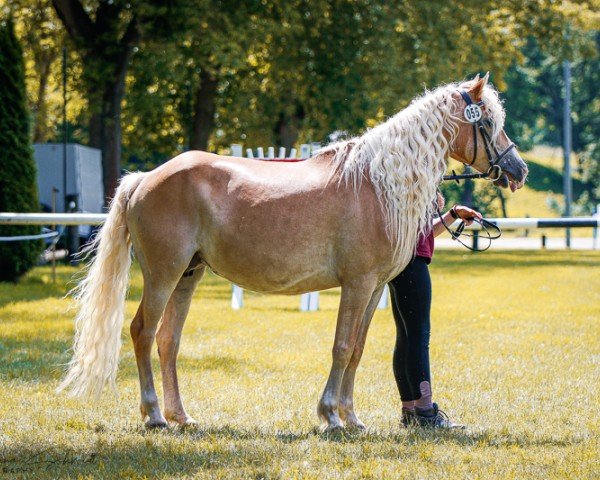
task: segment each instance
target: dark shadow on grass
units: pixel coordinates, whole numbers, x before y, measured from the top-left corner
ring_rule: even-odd
[[[308,431],[270,431],[257,428],[243,429],[228,424],[221,427],[203,427],[201,425],[192,429],[180,429],[176,426],[162,432],[161,434],[187,438],[249,441],[256,440],[276,440],[285,444],[292,444],[314,438],[329,442],[354,444],[358,443],[367,444],[387,443],[391,442],[406,445],[417,445],[423,443],[450,443],[458,445],[470,446],[475,444],[490,447],[512,447],[516,446],[524,448],[538,446],[564,447],[583,443],[583,438],[572,438],[560,439],[548,437],[537,437],[529,438],[524,435],[506,434],[487,431],[473,431],[469,429],[455,429],[451,430],[414,428],[399,428],[397,432],[387,433],[381,433],[369,430],[365,431],[357,430],[337,430],[333,432],[321,432],[320,428],[316,427]],[[150,433],[140,427],[134,431],[145,435]]]
[[[0,380],[12,380],[46,382],[55,382],[63,375],[71,355],[72,337],[68,336],[63,340],[49,340],[43,337],[37,336],[22,340],[9,337],[0,338]],[[183,354],[178,356],[178,371],[187,373],[209,371],[220,371],[228,375],[243,375],[249,372],[266,372],[275,370],[262,364],[249,362],[241,358],[229,355],[205,355],[200,357],[188,356]],[[125,357],[121,356],[118,374],[118,379],[131,378],[138,379],[138,374],[135,359],[130,355]],[[158,356],[155,349],[152,357],[155,364],[155,374],[159,376]],[[123,341],[129,341],[123,337]]]
[[[101,472],[102,476],[115,477],[131,475],[154,478],[171,475],[178,476],[191,475],[199,471],[212,471],[225,468],[231,470],[248,468],[257,469],[264,468],[265,441],[274,441],[273,453],[282,451],[275,445],[280,442],[293,448],[296,443],[315,438],[324,442],[334,442],[338,444],[365,445],[391,443],[400,446],[413,446],[450,443],[458,446],[498,448],[565,447],[583,443],[582,439],[575,438],[559,439],[545,437],[533,438],[523,436],[490,432],[449,431],[410,429],[388,434],[381,434],[376,432],[323,434],[313,431],[283,432],[273,432],[257,429],[241,429],[228,425],[222,427],[191,430],[172,429],[161,431],[146,431],[141,428],[126,429],[127,437],[125,444],[120,444],[118,435],[111,435],[112,442],[98,441],[78,449],[72,446],[60,447],[53,445],[16,445],[0,449],[0,473],[11,476],[29,476],[33,478],[55,478],[93,476]],[[196,447],[193,441],[208,443],[208,447]],[[373,450],[372,458],[380,458],[382,453]],[[183,440],[181,445],[173,445],[179,439]]]
[[[169,444],[159,445],[155,442],[148,443],[140,436],[140,441],[125,448],[114,447],[109,444],[99,445],[80,450],[72,447],[63,448],[52,446],[38,448],[25,447],[0,451],[0,474],[9,475],[11,479],[20,476],[39,479],[46,478],[80,478],[84,477],[117,478],[151,478],[190,476],[199,471],[213,470],[225,468],[232,469],[249,467],[260,468],[264,464],[254,448],[240,448],[233,454],[229,448],[217,449],[174,451]],[[163,433],[153,433],[153,437],[160,437]]]
[[[120,445],[118,435],[111,435],[112,443],[99,441],[81,448],[50,445],[16,445],[0,450],[0,472],[7,475],[41,478],[77,477],[97,474],[101,472],[103,476],[116,477],[131,475],[155,478],[169,475],[184,476],[200,471],[209,471],[226,468],[230,470],[249,468],[256,469],[264,468],[264,441],[274,441],[293,447],[297,443],[316,437],[319,441],[341,444],[393,444],[401,446],[413,446],[450,443],[458,446],[498,448],[564,447],[582,443],[582,439],[531,438],[487,432],[424,430],[402,430],[397,433],[381,434],[374,432],[358,433],[338,432],[334,434],[321,434],[317,430],[293,432],[273,432],[257,429],[240,429],[227,425],[219,428],[200,428],[196,430],[180,430],[146,431],[141,428],[127,430],[127,440],[124,445]],[[196,448],[193,440],[208,442],[210,448]],[[373,453],[373,458],[388,457],[384,451]],[[181,445],[173,447],[179,437],[182,441]]]
[[[0,282],[0,308],[14,302],[32,302],[42,300],[49,298],[61,298],[65,296],[69,290],[64,283],[58,282],[56,284],[44,282],[40,277],[29,277],[17,283]]]
[[[64,370],[63,366],[69,359],[68,349],[72,346],[70,341],[49,340],[38,338],[34,338],[28,341],[9,338],[2,338],[0,342],[0,376],[2,380],[40,381],[44,382],[53,381],[59,378]]]

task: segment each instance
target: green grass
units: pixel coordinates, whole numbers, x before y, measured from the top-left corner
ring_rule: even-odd
[[[107,394],[97,403],[80,402],[54,393],[72,338],[72,313],[65,311],[71,302],[62,298],[73,269],[61,267],[57,286],[51,284],[48,268],[37,268],[18,285],[0,284],[0,475],[4,478],[342,478],[598,478],[600,446],[600,254],[593,252],[508,252],[473,255],[457,252],[438,252],[432,268],[434,287],[432,354],[434,396],[445,411],[471,427],[462,432],[435,432],[402,429],[399,425],[400,404],[391,369],[394,330],[390,310],[377,311],[356,383],[356,409],[369,428],[367,434],[319,435],[315,408],[328,373],[339,291],[324,292],[319,313],[298,312],[299,297],[246,296],[247,307],[234,313],[229,307],[230,285],[209,274],[198,289],[184,333],[179,365],[181,388],[188,411],[201,423],[198,431],[145,432],[137,413],[138,391],[135,362],[125,326],[118,396]],[[140,295],[141,277],[135,269],[127,314],[132,317]]]

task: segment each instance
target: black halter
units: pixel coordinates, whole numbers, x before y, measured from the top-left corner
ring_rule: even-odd
[[[484,120],[480,110],[484,103],[483,101],[474,103],[468,93],[462,89],[458,91],[467,105],[465,109],[465,119],[472,124],[474,143],[474,151],[472,160],[468,165],[470,166],[474,164],[477,158],[478,148],[478,139],[477,130],[480,133],[489,163],[489,167],[488,171],[484,173],[464,174],[456,174],[453,170],[452,175],[443,176],[443,180],[454,180],[458,182],[461,179],[465,179],[488,178],[493,181],[501,178],[502,170],[499,163],[505,155],[516,146],[512,143],[499,154],[491,138],[484,125]],[[477,109],[469,109],[470,105],[475,105]],[[492,150],[495,156],[492,155]]]

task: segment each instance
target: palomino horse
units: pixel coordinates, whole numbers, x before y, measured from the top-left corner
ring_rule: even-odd
[[[143,298],[131,326],[141,390],[141,413],[148,427],[165,427],[168,420],[184,426],[196,423],[185,410],[179,393],[176,364],[181,333],[196,286],[206,268],[244,288],[267,293],[293,294],[341,286],[341,298],[332,353],[332,368],[317,409],[326,430],[348,427],[365,428],[353,410],[354,375],[361,358],[369,325],[384,285],[404,268],[413,257],[418,236],[430,228],[436,191],[445,170],[448,155],[483,172],[493,161],[482,148],[475,154],[478,133],[465,118],[466,102],[459,89],[482,108],[493,149],[505,150],[498,162],[503,174],[495,181],[514,190],[522,186],[528,169],[503,131],[504,112],[495,90],[487,84],[487,77],[459,84],[445,85],[413,101],[408,108],[360,137],[329,146],[314,157],[299,163],[268,162],[215,155],[197,151],[186,152],[148,173],[134,173],[124,177],[113,200],[106,223],[92,245],[98,251],[77,291],[78,309],[74,353],[61,388],[70,388],[75,395],[98,395],[106,384],[115,384],[132,246],[144,277]],[[164,415],[160,408],[153,381],[150,349],[157,338],[164,389]]]

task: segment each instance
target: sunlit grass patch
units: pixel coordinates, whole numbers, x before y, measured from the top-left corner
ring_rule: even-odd
[[[66,283],[75,269],[60,267],[58,283],[53,286],[48,268],[37,268],[18,285],[0,284],[0,475],[9,478],[112,477],[153,478],[597,478],[600,474],[599,456],[600,336],[600,254],[593,252],[503,252],[474,255],[461,252],[438,252],[431,269],[434,285],[432,356],[434,394],[441,407],[470,428],[461,432],[434,432],[402,429],[399,424],[400,403],[390,368],[394,334],[390,310],[377,311],[356,380],[356,410],[369,427],[367,434],[320,435],[315,409],[328,373],[339,290],[322,293],[319,313],[299,313],[299,297],[276,297],[247,293],[243,310],[230,310],[230,284],[208,273],[198,289],[183,336],[179,364],[181,387],[186,408],[201,423],[197,431],[145,432],[139,417],[137,371],[125,323],[118,396],[106,394],[97,402],[82,402],[54,393],[72,338],[72,312],[67,312]],[[134,268],[126,314],[133,316],[141,293],[141,275]],[[155,354],[156,384],[160,393],[160,376]]]

